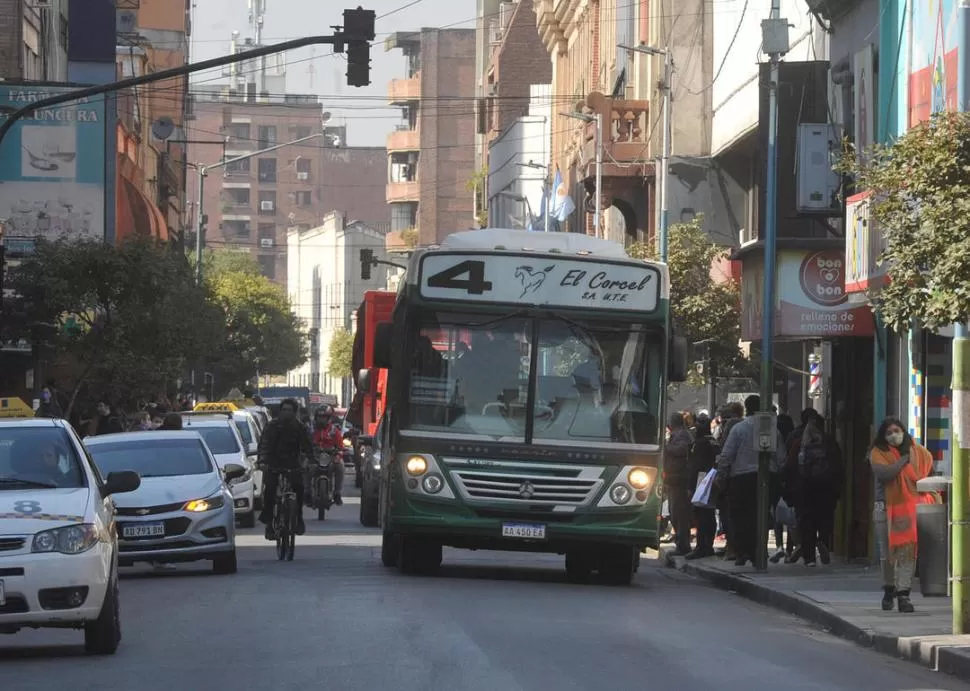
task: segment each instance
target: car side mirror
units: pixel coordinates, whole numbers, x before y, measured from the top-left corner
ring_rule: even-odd
[[[102,497],[107,497],[112,495],[132,492],[136,490],[140,487],[141,479],[137,472],[131,471],[116,471],[108,474],[101,491]]]
[[[360,369],[357,375],[357,390],[363,393],[371,393],[371,373],[369,369]]]
[[[250,456],[257,455],[258,451],[258,444],[255,442],[250,442],[247,446],[247,455]]]
[[[359,445],[364,446],[374,446],[374,437],[370,435],[360,435],[357,440]]]
[[[683,382],[687,380],[688,371],[689,349],[687,338],[676,334],[671,338],[669,360],[668,378],[670,382],[675,383]]]
[[[243,466],[231,463],[225,466],[223,471],[224,477],[226,482],[230,482],[244,476],[247,471]]]
[[[377,368],[386,369],[391,369],[391,360],[393,329],[393,322],[381,322],[376,325],[375,332],[373,355],[374,364]]]

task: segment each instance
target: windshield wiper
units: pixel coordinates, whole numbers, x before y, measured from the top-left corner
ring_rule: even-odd
[[[0,478],[0,485],[18,485],[40,488],[57,489],[57,485],[49,482],[35,481],[17,478]]]

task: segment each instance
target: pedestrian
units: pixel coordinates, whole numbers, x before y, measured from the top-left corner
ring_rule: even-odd
[[[668,422],[669,437],[664,445],[663,460],[664,484],[666,489],[672,526],[675,534],[675,555],[686,556],[691,550],[691,537],[692,511],[690,484],[689,455],[693,440],[681,413],[675,412],[670,415]]]
[[[95,426],[95,435],[100,436],[106,434],[121,433],[125,431],[124,426],[119,416],[113,413],[112,407],[102,400],[97,404],[97,414]]]
[[[718,475],[718,498],[717,513],[720,519],[721,529],[724,534],[726,545],[722,555],[726,561],[733,561],[738,557],[734,548],[733,531],[731,518],[729,480],[728,476]],[[721,422],[719,429],[720,435],[717,439],[719,446],[718,452],[722,449],[731,430],[744,416],[744,406],[738,402],[731,402],[722,408],[719,415]]]
[[[135,415],[135,418],[132,431],[149,431],[153,429],[150,414],[146,411],[141,411]]]
[[[841,488],[842,472],[841,452],[836,441],[824,433],[824,419],[816,413],[806,421],[801,437],[793,448],[794,456],[789,452],[786,464],[795,466],[786,476],[797,478],[796,504],[798,508],[801,555],[807,567],[815,567],[817,553],[824,565],[830,562],[831,536],[834,532],[834,515]]]
[[[63,418],[63,412],[59,403],[49,388],[45,387],[40,394],[40,402],[36,413],[36,417],[47,418]]]
[[[183,428],[182,416],[176,412],[171,412],[166,415],[159,429],[163,430],[174,431],[182,430]]]
[[[760,396],[752,395],[745,398],[744,407],[747,417],[731,427],[717,463],[718,475],[728,480],[729,504],[735,554],[735,566],[743,566],[750,561],[753,565],[758,540],[766,540],[767,536],[758,534],[758,479],[759,455],[755,445],[756,428],[755,417],[761,406]],[[785,456],[783,441],[777,432],[777,452],[771,456],[771,473],[777,473]]]
[[[874,521],[882,568],[883,586],[882,610],[892,610],[895,598],[900,613],[912,613],[914,609],[910,597],[917,556],[917,504],[934,498],[921,498],[916,487],[917,482],[933,473],[933,458],[928,450],[914,441],[900,420],[892,417],[883,420],[869,452],[869,460],[874,476],[875,499],[874,504]]]
[[[692,497],[696,489],[697,482],[714,467],[716,451],[711,438],[711,422],[705,410],[696,417],[694,439],[690,452],[688,464],[688,471],[692,481],[688,494]],[[714,555],[714,542],[716,530],[715,508],[692,507],[694,521],[697,526],[696,548],[687,555],[687,559],[693,560]]]

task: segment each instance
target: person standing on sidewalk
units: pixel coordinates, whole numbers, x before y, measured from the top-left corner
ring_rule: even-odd
[[[688,462],[688,470],[691,480],[689,494],[692,498],[701,475],[706,475],[714,466],[716,453],[711,436],[711,422],[708,416],[702,413],[696,417],[694,440],[690,450]],[[695,549],[686,555],[689,560],[704,558],[714,555],[714,542],[716,530],[715,508],[706,508],[692,507],[694,519],[697,526],[697,539]]]
[[[839,495],[842,476],[842,466],[841,451],[836,442],[824,433],[824,419],[816,413],[806,421],[793,459],[789,456],[789,463],[794,462],[795,466],[790,476],[795,476],[800,535],[800,547],[806,566],[815,567],[817,553],[824,565],[830,562],[830,537],[834,532],[834,514]]]
[[[691,527],[693,514],[690,491],[690,470],[688,465],[689,455],[693,440],[691,433],[687,428],[682,414],[676,412],[671,414],[668,422],[669,438],[665,443],[663,461],[664,483],[667,493],[672,526],[675,532],[676,555],[685,557],[691,550]]]
[[[757,541],[767,539],[767,535],[758,535],[758,510],[757,506],[759,454],[755,447],[756,426],[755,415],[761,408],[760,396],[752,395],[745,399],[744,406],[747,417],[732,427],[728,435],[717,464],[719,477],[726,477],[728,482],[729,506],[736,555],[735,566],[743,566],[755,558]],[[776,475],[785,455],[784,442],[777,431],[776,451],[771,460],[771,472]]]
[[[933,459],[929,451],[914,441],[900,420],[889,417],[881,424],[869,453],[869,459],[875,480],[874,520],[883,574],[884,594],[882,601],[882,610],[890,611],[896,598],[899,613],[912,613],[914,608],[910,600],[911,587],[917,559],[917,506],[921,500],[916,488],[917,481],[928,476],[933,472]]]

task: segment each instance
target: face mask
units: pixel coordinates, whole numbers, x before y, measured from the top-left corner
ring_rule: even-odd
[[[887,442],[893,446],[900,446],[903,442],[904,438],[904,434],[901,432],[897,432],[892,434],[886,435]]]
[[[41,400],[45,402],[49,402],[51,397],[50,393],[48,392],[43,392],[41,395]]]

